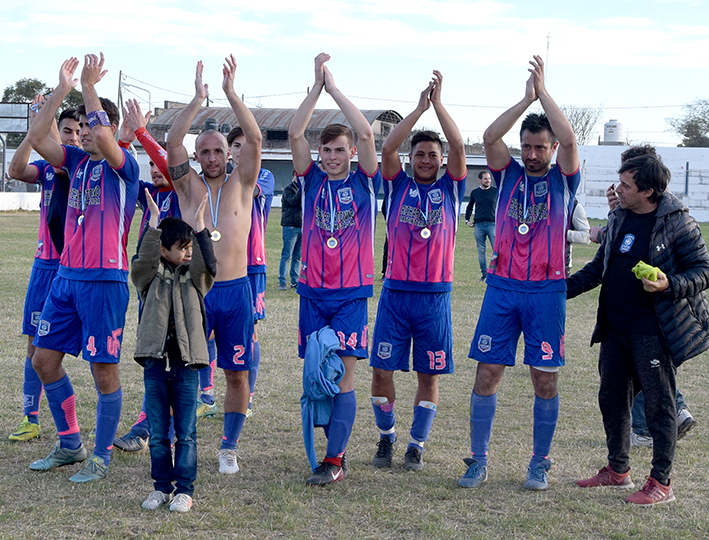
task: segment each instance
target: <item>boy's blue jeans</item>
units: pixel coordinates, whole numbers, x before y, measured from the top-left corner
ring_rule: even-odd
[[[172,493],[174,489],[176,495],[182,493],[192,496],[197,472],[196,425],[197,392],[199,387],[197,371],[185,366],[182,362],[171,363],[170,370],[166,371],[166,361],[162,359],[147,359],[145,363],[144,376],[146,413],[150,429],[149,445],[151,458],[151,475],[154,481],[155,490],[168,494]],[[171,441],[168,436],[170,424],[171,410],[174,417],[174,426],[176,439],[174,466],[172,458]]]

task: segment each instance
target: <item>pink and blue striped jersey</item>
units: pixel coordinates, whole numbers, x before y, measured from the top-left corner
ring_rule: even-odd
[[[391,289],[424,292],[446,292],[452,290],[455,242],[459,219],[460,207],[465,191],[466,177],[454,180],[447,171],[442,177],[430,185],[418,183],[402,169],[394,179],[385,179],[384,188],[387,222],[388,258],[384,286]]]
[[[565,291],[565,261],[566,233],[575,193],[580,182],[580,173],[578,169],[570,175],[565,175],[556,164],[542,177],[527,176],[523,167],[513,158],[504,169],[491,171],[498,188],[495,244],[486,282],[502,289],[525,291]],[[522,235],[518,229],[521,223],[527,224],[528,232]]]
[[[35,255],[35,262],[39,267],[56,269],[59,264],[61,254],[57,252],[52,242],[47,222],[48,213],[54,189],[55,173],[54,169],[47,161],[39,160],[29,164],[37,169],[37,179],[35,183],[41,186],[40,217],[40,223],[38,232],[37,249]]]
[[[181,218],[178,196],[172,189],[162,191],[151,183],[140,181],[137,199],[137,204],[143,211],[143,215],[140,226],[140,236],[142,236],[143,231],[147,228],[150,217],[150,211],[148,207],[144,189],[147,188],[160,211],[159,213],[158,222],[166,217],[172,217]]]
[[[124,159],[120,168],[113,170],[105,160],[91,162],[89,154],[75,147],[64,146],[65,158],[62,167],[69,171],[70,185],[65,230],[65,243],[58,275],[71,280],[90,281],[118,281],[127,282],[129,263],[126,251],[130,226],[135,210],[139,185],[139,170],[137,162],[127,151],[122,149]]]
[[[377,204],[376,198],[381,184],[381,174],[378,168],[371,178],[359,167],[343,180],[329,181],[325,172],[312,163],[304,175],[298,179],[302,192],[302,207],[303,225],[301,270],[298,288],[298,293],[302,296],[315,299],[342,300],[371,297],[373,293],[373,254]]]
[[[273,174],[269,171],[265,169],[260,169],[259,176],[257,182],[258,196],[254,197],[251,215],[251,227],[247,247],[247,273],[251,274],[256,273],[266,273],[267,260],[265,246],[265,232],[274,192],[275,180]]]

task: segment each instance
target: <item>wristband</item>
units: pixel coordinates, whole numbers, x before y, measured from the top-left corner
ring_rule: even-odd
[[[87,119],[90,130],[99,125],[110,127],[111,125],[106,112],[102,110],[98,110],[96,111],[92,111],[87,114]]]

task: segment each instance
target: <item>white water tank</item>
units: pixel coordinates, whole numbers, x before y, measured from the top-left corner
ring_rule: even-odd
[[[604,128],[604,138],[603,145],[624,145],[623,136],[623,128],[622,123],[614,119],[612,119],[605,123]]]

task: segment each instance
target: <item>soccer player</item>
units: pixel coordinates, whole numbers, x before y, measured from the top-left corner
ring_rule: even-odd
[[[89,453],[82,444],[76,416],[74,391],[61,363],[65,354],[79,355],[80,350],[89,362],[98,395],[95,446],[88,463],[69,479],[74,482],[88,482],[106,477],[117,426],[120,417],[122,396],[118,368],[128,297],[128,259],[126,248],[131,221],[135,210],[138,185],[138,165],[129,153],[119,147],[114,137],[119,123],[118,110],[111,101],[98,97],[94,86],[105,76],[103,53],[99,57],[90,53],[85,56],[81,79],[84,103],[79,109],[82,149],[61,145],[48,135],[57,108],[78,80],[72,78],[79,62],[75,57],[65,61],[60,70],[59,83],[36,118],[28,133],[30,144],[53,166],[66,168],[71,180],[65,230],[65,241],[59,269],[41,314],[34,343],[36,349],[32,363],[44,386],[60,439],[47,458],[36,461],[30,465],[30,469],[44,471],[85,460]]]
[[[371,126],[359,110],[342,94],[325,64],[331,57],[323,52],[315,58],[315,81],[312,89],[299,108],[290,125],[289,134],[294,166],[301,186],[303,201],[303,248],[301,272],[297,291],[301,297],[300,304],[298,345],[300,358],[304,357],[307,336],[329,324],[340,340],[339,355],[345,367],[345,373],[339,384],[340,392],[335,396],[329,425],[324,428],[328,440],[325,458],[306,481],[307,485],[323,485],[344,479],[347,469],[344,455],[356,414],[356,400],[354,390],[355,369],[358,358],[366,358],[368,345],[367,300],[373,293],[373,246],[376,217],[376,198],[381,181]],[[358,146],[354,145],[352,130],[343,124],[331,124],[321,132],[318,150],[322,163],[322,170],[313,162],[305,131],[323,88],[335,101],[357,134]],[[358,153],[358,169],[350,172],[350,162]]]
[[[131,143],[138,139],[150,158],[150,171],[152,183],[140,181],[138,196],[138,205],[143,212],[140,228],[139,240],[147,228],[152,213],[146,195],[146,189],[156,203],[159,213],[158,218],[159,222],[166,217],[181,217],[178,198],[169,179],[167,168],[167,152],[155,141],[146,128],[151,113],[149,110],[144,116],[137,100],[128,100],[123,110],[124,118],[119,134],[119,146],[128,149]],[[126,452],[139,452],[147,447],[149,436],[149,428],[146,412],[144,398],[138,418],[127,434],[114,438],[114,447]]]
[[[487,455],[492,425],[497,403],[497,388],[507,366],[513,366],[519,334],[523,331],[525,340],[525,364],[529,365],[535,396],[534,408],[533,451],[524,488],[531,490],[545,490],[548,486],[548,471],[552,463],[548,456],[559,413],[557,386],[558,370],[564,363],[565,291],[565,258],[566,230],[580,178],[576,141],[572,127],[545,88],[543,60],[534,55],[524,98],[494,121],[484,134],[487,163],[498,187],[495,245],[486,281],[487,288],[469,355],[478,362],[475,384],[472,392],[470,424],[472,458],[465,459],[468,469],[459,482],[462,487],[477,488],[487,479]],[[523,167],[512,158],[502,138],[514,125],[524,112],[538,99],[546,114],[529,114],[522,123],[520,133]],[[551,165],[552,156],[558,150],[556,165]]]
[[[258,320],[265,319],[265,299],[267,260],[265,246],[265,233],[274,192],[275,179],[271,171],[261,168],[259,174],[253,200],[251,216],[251,226],[247,247],[248,266],[247,271],[252,291],[254,319],[253,349],[252,364],[249,375],[250,396],[247,417],[252,414],[253,396],[260,363],[260,346],[258,334]],[[239,165],[240,153],[245,140],[243,130],[239,127],[235,127],[227,136],[227,140],[230,150],[230,155],[235,167]]]
[[[442,74],[434,69],[432,81],[422,93],[416,109],[392,130],[381,149],[387,222],[388,261],[386,274],[377,314],[370,364],[372,368],[371,401],[380,437],[373,463],[376,467],[391,467],[396,438],[394,408],[395,397],[394,370],[408,371],[411,342],[413,337],[413,368],[418,378],[410,437],[404,459],[404,470],[420,470],[424,468],[422,452],[435,416],[439,398],[438,381],[441,374],[453,373],[451,305],[450,293],[452,286],[455,239],[467,172],[464,143],[457,126],[441,103]],[[437,134],[430,131],[418,131],[411,139],[410,160],[413,178],[402,169],[398,150],[418,120],[432,104],[450,146],[445,174],[439,179],[438,174],[443,162],[443,145]]]
[[[47,161],[41,160],[28,163],[32,147],[26,137],[16,151],[7,171],[11,177],[27,183],[38,184],[41,188],[40,223],[38,234],[37,248],[26,295],[22,333],[28,336],[27,353],[24,366],[23,399],[24,418],[9,437],[10,441],[25,441],[40,437],[39,406],[42,390],[42,384],[32,365],[32,359],[35,349],[33,343],[40,314],[59,266],[61,251],[52,242],[47,221],[47,217],[54,190],[56,176],[62,176],[68,181],[63,170],[52,167]],[[62,144],[80,148],[79,125],[75,109],[65,109],[59,116],[57,137],[57,125],[52,123],[51,134]],[[32,101],[31,123],[44,101],[44,96],[38,96]]]
[[[218,266],[217,280],[205,300],[209,333],[214,331],[217,348],[217,366],[224,370],[226,381],[224,425],[223,437],[218,455],[220,473],[233,474],[239,471],[236,455],[236,447],[246,416],[249,399],[249,372],[252,362],[251,342],[254,330],[251,291],[247,274],[247,244],[251,221],[251,207],[261,161],[261,133],[251,113],[236,95],[234,88],[236,65],[235,58],[231,54],[224,62],[222,87],[245,136],[238,167],[228,176],[226,170],[229,151],[225,137],[215,129],[202,132],[195,142],[195,158],[201,166],[201,175],[190,167],[188,154],[182,142],[208,93],[208,86],[202,82],[203,66],[201,60],[197,63],[195,83],[195,96],[176,118],[167,138],[169,173],[180,201],[183,218],[195,229],[194,215],[206,192],[209,199],[208,223],[212,225],[211,234]]]

